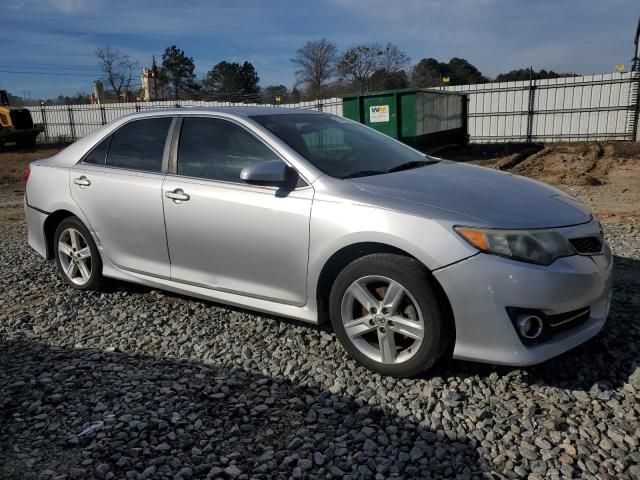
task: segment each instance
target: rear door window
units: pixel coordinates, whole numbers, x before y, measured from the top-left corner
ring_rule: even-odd
[[[162,168],[162,162],[166,138],[172,119],[171,117],[163,117],[138,120],[127,123],[113,134],[106,162],[107,166],[152,172],[160,172]]]

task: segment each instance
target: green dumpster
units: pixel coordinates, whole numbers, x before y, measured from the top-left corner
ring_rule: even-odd
[[[357,121],[419,149],[427,149],[440,145],[454,143],[464,143],[468,140],[467,129],[467,97],[463,94],[438,90],[418,89],[403,89],[386,91],[343,98],[343,113],[344,117]]]

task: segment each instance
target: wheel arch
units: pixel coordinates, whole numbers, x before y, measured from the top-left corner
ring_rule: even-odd
[[[329,319],[329,298],[332,286],[339,273],[350,263],[363,256],[380,253],[390,253],[405,256],[416,260],[427,272],[435,291],[447,323],[447,332],[450,337],[444,342],[446,348],[452,351],[455,340],[455,324],[452,307],[444,290],[431,271],[423,262],[403,249],[385,243],[373,242],[359,242],[342,247],[330,256],[321,269],[316,286],[316,301],[319,323],[326,323]]]
[[[63,209],[59,209],[48,215],[43,225],[46,249],[46,259],[51,261],[54,257],[54,234],[59,224],[65,219],[71,217],[78,217],[73,212]]]

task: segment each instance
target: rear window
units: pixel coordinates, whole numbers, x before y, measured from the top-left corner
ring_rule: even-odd
[[[160,172],[162,167],[162,160],[166,138],[172,119],[168,117],[137,120],[129,123],[120,128],[113,134],[106,162],[108,166],[122,168],[152,172]]]
[[[107,153],[109,148],[109,144],[111,140],[111,135],[110,135],[96,146],[93,149],[83,160],[83,163],[95,165],[104,165],[106,160]]]

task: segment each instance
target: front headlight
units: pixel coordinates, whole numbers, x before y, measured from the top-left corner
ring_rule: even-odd
[[[460,236],[477,249],[484,252],[508,257],[519,260],[544,265],[551,265],[557,258],[575,254],[573,247],[564,237],[555,231],[547,230],[505,230],[473,228],[459,226],[454,229]]]

